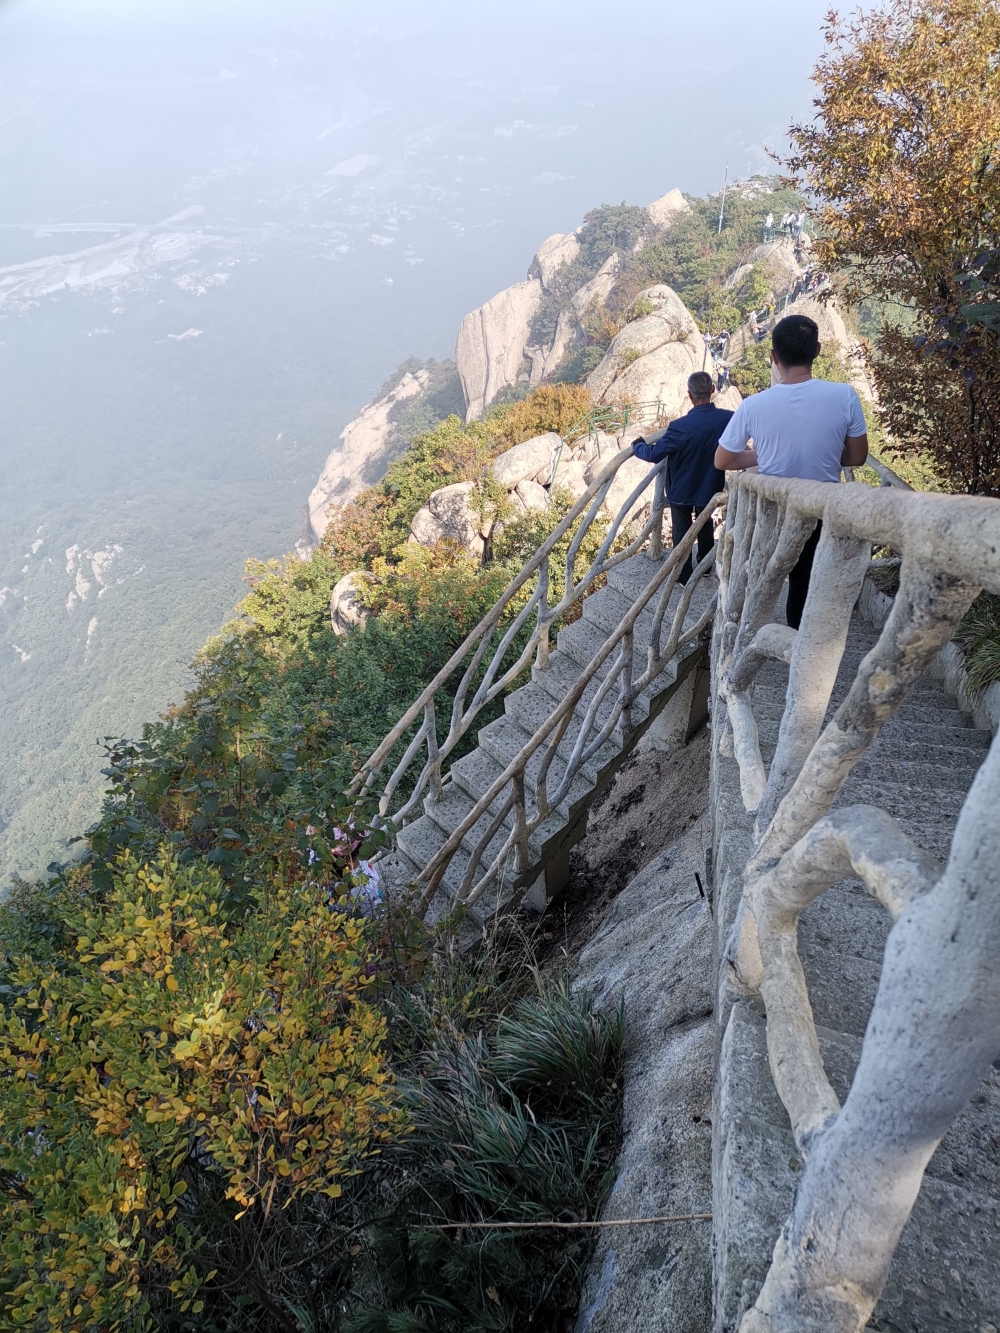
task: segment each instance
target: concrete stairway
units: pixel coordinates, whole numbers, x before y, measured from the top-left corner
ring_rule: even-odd
[[[546,670],[532,669],[532,680],[506,697],[504,715],[478,731],[478,748],[454,762],[446,776],[442,799],[424,801],[424,814],[398,831],[395,856],[387,859],[389,872],[397,883],[411,882],[569,691],[656,573],[658,566],[640,554],[609,571],[607,585],[583,599],[581,617],[560,632]],[[475,923],[495,913],[517,886],[529,885],[528,903],[540,907],[561,887],[567,874],[569,849],[585,832],[587,809],[643,734],[656,723],[671,700],[684,701],[693,712],[684,721],[686,729],[699,725],[707,714],[707,656],[703,646],[694,644],[681,653],[633,704],[632,730],[626,739],[619,725],[596,755],[577,773],[565,798],[536,831],[530,841],[531,869],[519,878],[514,874],[512,854],[504,878],[489,888],[470,910]],[[450,910],[464,877],[471,853],[489,825],[485,814],[469,832],[448,867],[426,919],[432,923]],[[585,711],[617,656],[615,651],[585,693],[548,772],[548,790],[554,792],[562,780]],[[656,598],[635,625],[634,675],[644,671]],[[717,584],[711,575],[696,588],[685,625],[693,624],[704,610]],[[527,765],[526,796],[529,819],[534,813],[533,789],[544,751],[540,750]],[[480,864],[482,869],[489,867],[510,831],[511,816],[492,841]],[[599,715],[603,723],[613,710],[616,691],[612,690]],[[681,590],[675,588],[670,607],[677,605]],[[670,626],[669,612],[662,631],[665,638]]]
[[[883,1333],[996,1332],[1000,1325],[1000,1074],[993,1073],[944,1139],[930,1163],[917,1203],[895,1254],[890,1279],[868,1327]],[[778,1233],[791,1207],[799,1161],[786,1113],[774,1090],[767,1059],[763,1010],[757,1002],[740,999],[721,1007],[722,1045],[715,1090],[714,1129],[715,1333],[732,1333],[760,1290]],[[952,697],[928,677],[913,692],[854,771],[838,801],[838,806],[869,803],[887,810],[912,839],[944,863],[961,804],[993,737],[973,728]],[[857,880],[836,884],[803,914],[799,928],[799,947],[828,1075],[841,1101],[847,1095],[878,984],[889,919]],[[738,872],[749,850],[751,820],[742,807],[735,761],[719,757],[715,777],[716,863],[715,886],[718,940],[725,940],[738,900]],[[771,662],[759,674],[753,701],[766,762],[773,754],[788,676],[787,667]],[[830,710],[845,696],[858,663],[877,638],[877,631],[855,616]]]

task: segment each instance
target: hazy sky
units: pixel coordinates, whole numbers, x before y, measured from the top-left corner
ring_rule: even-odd
[[[304,184],[338,164],[339,154],[425,162],[431,145],[444,149],[427,183],[447,193],[456,184],[484,192],[534,182],[536,198],[518,209],[527,224],[542,214],[575,226],[582,210],[604,200],[640,202],[675,185],[699,193],[718,187],[727,162],[736,175],[767,167],[763,145],[779,142],[790,117],[809,112],[809,70],[821,46],[820,25],[828,0],[783,0],[773,3],[620,0],[614,7],[585,0],[507,0],[501,7],[422,0],[415,4],[231,0],[7,0],[0,4],[0,170],[4,177],[0,221],[48,221],[93,209],[154,215],[202,176],[206,188],[225,180],[229,207],[301,209]],[[243,190],[233,189],[238,171],[245,177]]]

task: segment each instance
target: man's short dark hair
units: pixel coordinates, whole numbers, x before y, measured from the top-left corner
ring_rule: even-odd
[[[687,381],[687,391],[694,398],[706,398],[711,397],[714,391],[714,383],[711,375],[705,371],[696,371],[690,375]]]
[[[804,315],[796,314],[787,316],[777,323],[772,332],[772,348],[777,359],[782,365],[787,367],[811,365],[818,355],[819,347],[818,327],[815,321]]]

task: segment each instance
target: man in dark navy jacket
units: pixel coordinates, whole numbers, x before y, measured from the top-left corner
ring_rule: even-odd
[[[691,527],[696,516],[725,484],[725,473],[715,467],[714,458],[719,439],[733,415],[732,411],[715,407],[711,401],[714,389],[712,376],[703,370],[689,376],[687,387],[692,406],[690,411],[647,440],[640,438],[634,442],[634,456],[653,464],[667,457],[666,482],[666,502],[670,505],[673,546],[678,545]],[[698,559],[703,559],[714,546],[713,522],[708,521],[698,534]],[[692,560],[689,556],[682,569],[679,582],[686,583],[692,571]]]

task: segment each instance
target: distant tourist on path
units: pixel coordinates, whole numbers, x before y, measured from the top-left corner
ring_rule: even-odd
[[[774,218],[773,212],[769,212],[766,217],[764,224],[764,239],[765,243],[771,242],[773,238]]]
[[[761,332],[758,321],[757,313],[755,310],[751,310],[748,315],[748,322],[751,335],[755,342],[760,340]]]
[[[692,404],[690,411],[647,440],[640,438],[633,445],[635,457],[655,464],[667,457],[666,482],[666,501],[670,508],[673,546],[677,546],[691,527],[697,515],[724,486],[726,480],[714,461],[719,440],[733,416],[733,411],[718,408],[711,402],[714,388],[712,376],[702,370],[689,375],[687,383],[688,395]],[[714,543],[713,523],[709,519],[699,532],[697,545],[699,562],[712,550]],[[681,571],[680,582],[687,583],[692,571],[692,560],[689,555]]]
[[[806,215],[805,211],[800,211],[794,220],[795,234],[795,239],[801,241],[805,233]]]
[[[772,387],[743,400],[721,438],[714,461],[719,469],[736,470],[758,467],[762,474],[836,483],[840,480],[841,468],[862,466],[868,454],[867,428],[860,400],[852,385],[812,379],[812,364],[820,350],[817,324],[804,315],[788,315],[773,329],[771,358],[777,378]],[[822,525],[818,522],[788,577],[787,624],[798,630],[808,590],[812,564]]]

